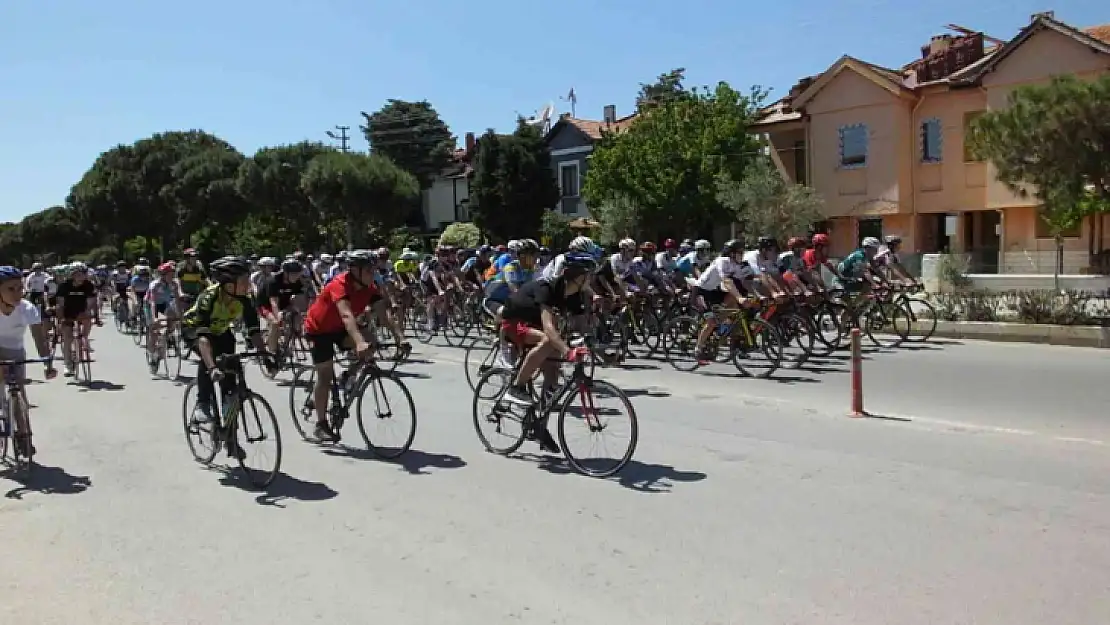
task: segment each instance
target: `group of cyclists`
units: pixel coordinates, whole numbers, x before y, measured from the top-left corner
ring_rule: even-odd
[[[777,299],[827,290],[822,268],[835,277],[838,287],[853,293],[888,280],[914,281],[897,257],[902,240],[894,235],[882,242],[870,236],[837,264],[830,260],[828,235],[816,233],[809,238],[792,237],[782,249],[773,237],[760,237],[751,250],[734,238],[715,251],[708,240],[664,241],[660,249],[652,241],[621,240],[610,255],[587,236],[575,237],[563,252],[553,253],[530,238],[465,249],[442,245],[426,256],[405,248],[394,261],[388,249],[347,251],[315,257],[298,251],[284,258],[225,256],[205,266],[190,248],[180,262],[165,261],[153,269],[145,257],[131,267],[121,259],[113,270],[78,263],[47,269],[37,262],[27,271],[0,265],[0,362],[17,363],[26,360],[25,337],[29,330],[40,358],[52,354],[51,333],[61,343],[66,376],[72,376],[75,329],[87,337],[100,320],[101,300],[111,299],[116,316],[143,315],[152,333],[166,324],[180,323],[183,337],[199,357],[197,423],[217,420],[216,384],[224,394],[234,391],[235,377],[217,367],[221,355],[235,354],[238,326],[270,370],[278,370],[277,338],[288,318],[297,320],[316,372],[313,398],[317,413],[314,435],[321,441],[339,441],[326,415],[337,353],[349,351],[359,358],[371,357],[374,338],[360,321],[369,319],[393,335],[402,357],[412,350],[404,335],[405,310],[422,296],[430,330],[441,323],[449,292],[481,293],[483,310],[492,318],[506,344],[527,348],[505,399],[526,406],[536,401],[525,386],[542,367],[542,394],[551,393],[558,376],[544,363],[577,357],[584,348],[571,346],[562,327],[589,327],[592,312],[652,290],[672,295],[684,291],[707,322],[698,340],[699,353],[715,321],[715,306],[745,307],[757,298]],[[541,420],[534,435],[543,450],[558,453],[559,447]],[[16,422],[15,442],[33,454],[29,424]],[[22,379],[22,365],[1,365],[0,386],[9,374]],[[56,375],[49,359],[44,366],[47,379]],[[244,452],[229,441],[229,456]]]

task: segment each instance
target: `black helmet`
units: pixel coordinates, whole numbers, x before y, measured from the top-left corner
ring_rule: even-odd
[[[779,248],[777,240],[773,237],[765,236],[761,236],[758,240],[757,245],[759,250],[765,250],[773,248]]]
[[[347,261],[350,266],[365,266],[377,262],[376,255],[366,250],[355,250],[347,252]]]
[[[743,251],[744,247],[742,241],[736,239],[732,239],[727,241],[722,248],[722,256],[728,256]]]
[[[298,261],[294,259],[287,259],[282,263],[281,268],[283,272],[303,272],[303,265]]]
[[[236,256],[226,256],[212,262],[209,268],[213,277],[218,283],[223,284],[233,282],[250,273],[250,265],[248,260],[242,257]]]
[[[597,264],[592,255],[586,253],[576,252],[569,252],[564,255],[563,276],[569,278],[574,278],[593,271],[596,269]]]

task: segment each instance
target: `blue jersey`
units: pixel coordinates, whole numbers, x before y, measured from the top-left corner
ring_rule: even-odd
[[[518,260],[513,260],[504,266],[504,268],[488,281],[485,287],[487,298],[493,301],[505,302],[511,293],[510,285],[518,287],[533,279],[535,272],[523,268]]]
[[[497,258],[493,264],[494,269],[498,272],[503,271],[506,265],[515,260],[514,256],[511,253],[507,252],[502,254]]]

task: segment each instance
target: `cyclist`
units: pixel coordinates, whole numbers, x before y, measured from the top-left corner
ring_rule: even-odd
[[[180,291],[185,301],[185,306],[189,306],[204,289],[208,284],[207,273],[197,257],[197,253],[194,248],[189,248],[184,251],[184,261],[177,270],[176,276],[180,286]]]
[[[45,303],[46,283],[50,276],[45,270],[42,262],[37,262],[32,265],[31,273],[26,277],[24,288],[29,294],[29,301],[35,305],[41,316],[41,312]]]
[[[214,419],[214,385],[219,381],[223,397],[233,393],[237,385],[236,375],[227,375],[216,366],[216,359],[220,356],[234,354],[236,350],[236,339],[231,326],[241,319],[250,342],[255,349],[264,355],[264,364],[271,369],[277,366],[268,354],[261,337],[258,318],[250,297],[250,265],[247,259],[235,256],[226,256],[212,262],[209,268],[215,283],[201,292],[193,306],[184,314],[183,323],[196,337],[195,346],[200,357],[197,379],[197,406],[192,419],[194,423],[203,423]],[[228,444],[228,455],[242,458],[243,452],[234,441]]]
[[[141,264],[136,266],[134,273],[130,281],[130,285],[129,289],[131,293],[130,302],[131,302],[130,309],[140,315],[142,314],[142,303],[152,280],[150,267]]]
[[[281,272],[273,275],[264,283],[257,296],[259,318],[266,320],[268,325],[266,339],[268,350],[271,354],[277,354],[282,325],[282,313],[287,309],[294,309],[299,312],[303,311],[307,289],[301,263],[293,259],[287,259],[282,263]]]
[[[92,322],[100,325],[96,288],[88,278],[88,267],[83,263],[78,262],[70,266],[70,277],[59,285],[56,302],[61,308],[60,313],[62,341],[65,360],[65,376],[70,377],[74,376],[74,365],[72,343],[75,337],[74,332],[75,324],[80,323],[82,333],[86,338],[90,337]]]
[[[826,269],[838,279],[842,279],[837,268],[830,259],[828,252],[831,241],[826,233],[815,233],[811,239],[811,247],[802,254],[802,258],[811,275],[823,287],[825,283],[821,270],[823,266]]]
[[[317,415],[315,437],[322,441],[339,441],[339,434],[333,431],[327,419],[329,399],[334,372],[333,362],[337,348],[354,350],[357,358],[369,357],[372,349],[360,330],[357,320],[381,296],[375,284],[375,259],[368,251],[357,250],[346,253],[348,270],[336,276],[325,285],[309,308],[304,320],[304,334],[310,346],[310,354],[317,374],[313,394],[313,399]]]
[[[26,359],[25,336],[29,329],[40,359],[48,357],[51,351],[41,319],[39,307],[23,299],[23,276],[20,270],[11,266],[0,266],[0,360],[19,361]],[[26,415],[21,413],[19,420],[14,424],[15,429],[14,442],[21,454],[27,456],[34,454],[30,429],[25,419]],[[7,396],[5,386],[10,373],[5,366],[0,366],[0,397]],[[19,365],[10,372],[12,377],[22,381],[25,377],[25,366]],[[56,378],[56,372],[49,361],[45,363],[45,378],[50,379]]]
[[[896,280],[906,284],[915,284],[916,280],[911,276],[906,268],[901,262],[898,253],[901,247],[902,239],[896,235],[885,236],[885,244],[880,247],[873,260],[875,267],[882,269],[888,281]]]
[[[572,350],[563,339],[558,326],[556,313],[567,315],[582,309],[582,292],[596,266],[596,262],[591,254],[567,253],[564,258],[562,272],[554,281],[538,280],[528,282],[511,296],[502,311],[502,331],[515,345],[534,347],[524,358],[514,380],[505,397],[510,402],[530,407],[534,403],[526,386],[536,371],[543,365],[543,391],[544,395],[552,393],[558,380],[558,364],[546,362],[552,354],[557,353],[565,357],[572,354]],[[559,453],[559,447],[546,429],[546,418],[536,423],[532,433],[545,451]]]
[[[149,285],[144,300],[144,312],[148,326],[147,333],[147,348],[149,353],[148,362],[152,373],[157,373],[160,355],[156,353],[157,342],[156,337],[161,330],[163,326],[169,327],[175,319],[177,307],[174,302],[181,300],[182,296],[179,285],[174,280],[175,268],[172,262],[165,262],[158,267],[159,278]]]
[[[719,256],[709,265],[696,282],[696,305],[702,310],[706,323],[698,334],[696,354],[701,365],[709,364],[704,352],[705,344],[709,336],[717,328],[717,319],[712,307],[720,305],[730,308],[739,307],[745,296],[754,286],[753,279],[756,275],[755,270],[743,260],[744,250],[741,241],[733,239],[725,243]]]
[[[842,277],[841,284],[845,291],[850,295],[856,295],[867,290],[868,286],[876,279],[873,263],[873,259],[877,253],[880,246],[879,240],[874,237],[865,237],[861,243],[861,247],[850,254],[839,263],[837,274]]]

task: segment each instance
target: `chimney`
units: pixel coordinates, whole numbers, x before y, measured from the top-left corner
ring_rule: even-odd
[[[615,105],[606,105],[603,110],[603,121],[608,124],[612,124],[616,122],[616,110]]]
[[[930,56],[945,52],[948,50],[952,42],[952,36],[947,34],[942,34],[931,37],[929,47]]]
[[[475,136],[473,132],[467,132],[465,136],[465,147],[467,156],[471,156],[473,154],[475,147]]]
[[[1054,11],[1046,11],[1032,14],[1030,18],[1031,23],[1042,17],[1053,20],[1055,19]]]

